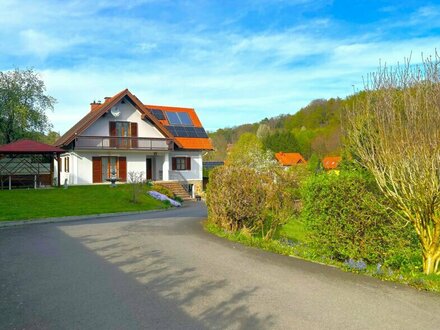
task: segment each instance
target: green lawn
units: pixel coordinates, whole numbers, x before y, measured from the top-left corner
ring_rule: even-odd
[[[108,185],[96,185],[94,186],[72,186],[67,189],[61,188],[45,189],[33,190],[35,189],[23,190],[0,190],[0,221],[30,219],[67,216],[134,211],[140,211],[164,208],[167,206],[144,193],[140,195],[138,203],[136,204],[130,202],[130,185],[119,185],[115,188],[112,188]]]

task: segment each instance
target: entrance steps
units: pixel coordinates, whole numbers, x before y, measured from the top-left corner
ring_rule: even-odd
[[[170,190],[177,196],[181,198],[185,201],[194,200],[178,181],[155,181],[154,184],[160,185]]]

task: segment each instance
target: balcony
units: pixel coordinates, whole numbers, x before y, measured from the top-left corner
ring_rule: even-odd
[[[99,136],[77,136],[75,139],[75,149],[85,149],[118,150],[140,150],[163,151],[173,150],[173,139],[157,138],[127,137]]]

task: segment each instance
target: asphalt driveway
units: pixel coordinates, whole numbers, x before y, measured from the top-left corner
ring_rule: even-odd
[[[346,273],[336,269],[245,247],[216,237],[204,232],[199,222],[207,215],[203,203],[170,211],[59,224],[32,225],[0,229],[0,329],[263,329],[440,329],[440,296],[362,276]]]

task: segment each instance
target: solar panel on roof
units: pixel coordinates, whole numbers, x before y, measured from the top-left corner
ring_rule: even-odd
[[[197,127],[199,128],[195,128],[195,133],[197,137],[202,138],[208,138],[208,136],[206,132],[203,127]]]
[[[169,123],[172,125],[178,125],[189,126],[193,126],[193,124],[187,112],[176,112],[166,111],[166,114],[168,118]]]
[[[188,134],[185,128],[186,127],[179,126],[181,127],[176,126],[175,128],[177,136],[182,137],[188,137]]]
[[[150,110],[153,115],[159,120],[165,120],[165,116],[162,110],[154,109],[152,109]]]
[[[168,118],[168,122],[172,125],[180,125],[181,123],[179,118],[176,112],[171,112],[167,111],[166,114]]]
[[[170,132],[172,134],[176,137],[182,137],[201,138],[207,138],[208,136],[203,128],[199,127],[191,127],[179,125],[176,125],[172,126],[166,126],[166,127]]]
[[[187,127],[185,128],[187,133],[189,137],[197,137],[196,132],[194,127]]]
[[[175,127],[171,126],[166,126],[166,127],[170,132],[172,135],[177,136],[176,133]]]
[[[193,124],[188,114],[189,113],[184,112],[180,112],[178,113],[177,113],[179,117],[180,121],[182,125],[190,125],[192,126]]]

